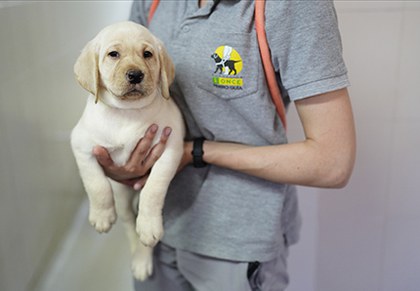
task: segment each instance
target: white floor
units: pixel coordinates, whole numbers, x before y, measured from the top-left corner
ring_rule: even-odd
[[[118,222],[109,233],[100,235],[89,225],[87,217],[88,209],[88,204],[84,203],[80,209],[78,214],[64,242],[51,265],[44,279],[36,291],[113,291],[119,290],[129,291],[133,291],[128,244],[122,227]]]

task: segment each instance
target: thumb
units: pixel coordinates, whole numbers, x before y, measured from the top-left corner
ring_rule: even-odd
[[[100,146],[95,146],[92,152],[93,154],[96,158],[100,165],[107,167],[111,166],[114,164],[107,150],[104,148]]]

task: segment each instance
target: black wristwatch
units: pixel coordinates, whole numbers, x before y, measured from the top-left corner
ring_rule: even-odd
[[[203,148],[203,144],[205,140],[203,137],[194,139],[193,144],[193,149],[191,153],[193,157],[193,166],[196,168],[202,168],[208,165],[207,164],[207,163],[203,161],[203,155],[204,153]]]

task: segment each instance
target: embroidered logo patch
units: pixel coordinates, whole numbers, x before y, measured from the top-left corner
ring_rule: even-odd
[[[215,69],[213,73],[213,85],[217,87],[228,89],[232,89],[241,90],[243,86],[243,80],[239,74],[242,70],[243,66],[242,59],[240,55],[236,50],[229,46],[219,46],[211,56],[215,64]]]

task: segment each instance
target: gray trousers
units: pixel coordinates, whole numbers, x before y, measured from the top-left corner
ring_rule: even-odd
[[[284,291],[288,283],[288,277],[286,267],[286,260],[288,253],[287,247],[280,251],[278,257],[271,261],[257,264],[253,263],[228,261],[199,255],[170,247],[161,243],[155,248],[154,257],[154,265],[153,274],[151,278],[144,282],[135,281],[135,290],[138,291]]]

